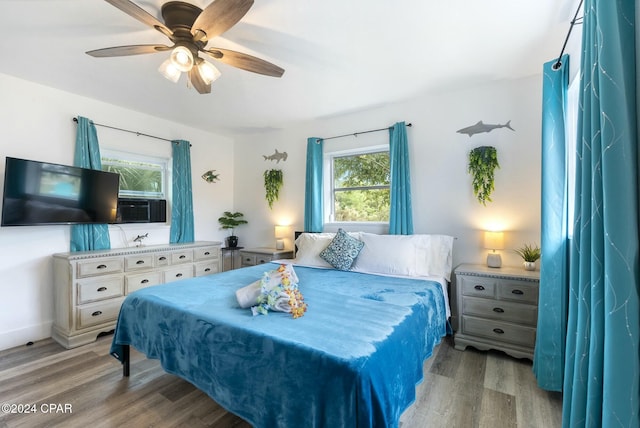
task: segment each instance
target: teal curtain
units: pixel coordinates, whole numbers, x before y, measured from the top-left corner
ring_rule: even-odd
[[[306,177],[305,188],[304,232],[322,232],[324,227],[323,212],[323,139],[311,137],[307,141]]]
[[[634,1],[586,0],[584,10],[581,71],[582,75],[578,124],[576,187],[576,209],[573,238],[570,248],[570,284],[563,408],[563,427],[640,427],[640,340],[638,261],[638,170],[636,123],[635,14]]]
[[[74,165],[80,167],[101,170],[101,160],[96,129],[94,123],[87,118],[79,116],[77,119],[77,126],[76,143],[74,157]],[[108,228],[108,224],[91,225],[89,224],[71,225],[70,251],[74,252],[83,251],[110,249],[110,241]]]
[[[173,166],[172,179],[172,214],[170,232],[170,243],[185,243],[194,241],[194,226],[191,165],[190,156],[190,142],[183,140],[172,140],[172,147]]]
[[[568,245],[567,150],[565,140],[565,116],[567,104],[567,93],[569,81],[569,57],[564,54],[559,65],[556,69],[557,59],[546,63],[543,68],[542,154],[541,211],[541,254],[539,300],[536,343],[533,364],[533,370],[539,386],[545,390],[561,391],[563,383],[564,359],[568,290]]]
[[[390,202],[391,203],[390,212],[389,234],[399,234],[406,235],[413,234],[413,226],[411,196],[409,155],[407,137],[405,122],[397,122],[389,131],[390,140],[389,144],[390,148],[390,168],[391,172],[390,185],[391,189]]]

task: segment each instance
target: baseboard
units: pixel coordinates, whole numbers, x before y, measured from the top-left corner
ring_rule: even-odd
[[[25,345],[29,342],[33,342],[51,337],[52,327],[52,321],[19,329],[0,333],[0,350],[2,350]]]

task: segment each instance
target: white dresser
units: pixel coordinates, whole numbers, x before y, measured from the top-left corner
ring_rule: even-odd
[[[522,268],[512,267],[492,268],[482,265],[462,264],[455,269],[455,305],[453,325],[456,332],[454,338],[455,348],[462,351],[468,346],[473,346],[480,350],[497,349],[515,357],[533,359],[536,334],[538,307],[539,271],[527,271]]]
[[[173,244],[106,250],[53,254],[54,288],[54,316],[52,338],[68,349],[95,341],[99,333],[108,332],[114,329],[121,304],[125,296],[141,288],[187,278],[212,274],[221,271],[220,242],[196,242],[185,244]]]

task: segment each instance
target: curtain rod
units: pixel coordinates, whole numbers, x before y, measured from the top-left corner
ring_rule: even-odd
[[[570,26],[566,37],[559,56],[556,62],[553,66],[553,70],[556,70],[562,65],[561,60],[562,55],[563,55],[574,25],[578,24],[582,24],[583,17],[577,18],[578,14],[583,4],[583,0],[581,0],[577,8]]]
[[[165,141],[172,142],[172,140],[156,136],[129,130],[112,126],[96,123],[92,121],[94,125],[108,128],[121,131],[135,134],[138,136],[144,136],[148,137]],[[72,120],[77,123],[79,121],[78,120],[75,116]]]
[[[382,128],[364,131],[357,132],[348,134],[346,134],[335,136],[324,138],[320,138],[323,140],[328,140],[332,139],[345,137],[349,136],[353,136],[357,137],[358,135],[363,134],[382,131],[391,129],[393,127],[385,127],[387,128]],[[412,127],[412,123],[409,123],[405,125],[408,127]]]

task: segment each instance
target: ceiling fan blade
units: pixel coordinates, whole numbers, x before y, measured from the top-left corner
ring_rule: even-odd
[[[193,67],[189,72],[188,76],[191,83],[194,88],[201,94],[207,94],[211,92],[211,85],[204,82],[196,68],[198,67]]]
[[[130,45],[126,46],[122,46],[99,49],[86,52],[89,55],[95,57],[112,57],[145,54],[155,53],[169,50],[172,48],[164,45],[163,45]]]
[[[274,77],[281,77],[285,70],[278,66],[256,57],[246,54],[226,49],[213,48],[203,51],[212,57],[228,65],[248,71]]]
[[[205,39],[209,40],[223,33],[232,27],[246,14],[253,4],[254,0],[215,0],[205,8],[196,19],[192,27],[191,32],[195,37],[199,30],[206,34]]]
[[[173,35],[172,30],[167,27],[153,16],[129,0],[105,0],[105,1],[141,22],[152,27],[161,32],[169,37]]]

